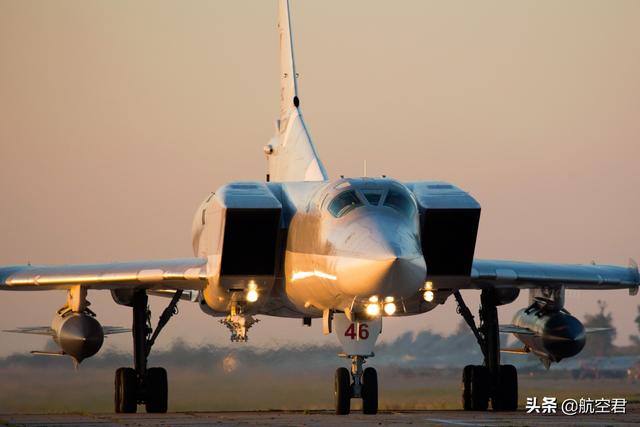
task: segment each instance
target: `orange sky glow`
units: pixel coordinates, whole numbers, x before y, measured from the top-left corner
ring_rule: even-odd
[[[483,208],[476,253],[478,257],[558,262],[626,264],[629,257],[640,259],[640,172],[640,1],[436,1],[406,0],[393,2],[291,1],[302,111],[330,176],[361,174],[364,158],[370,175],[386,174],[401,180],[439,179],[453,182],[476,196]],[[24,263],[87,263],[191,256],[190,229],[194,209],[207,194],[230,180],[264,179],[266,163],[261,149],[271,136],[278,111],[278,67],[275,1],[172,1],[0,0],[0,265]],[[0,292],[0,329],[47,324],[66,299],[62,292]],[[627,343],[629,334],[638,333],[634,322],[640,297],[629,297],[626,291],[574,292],[568,294],[567,308],[578,317],[597,311],[596,300],[606,300],[618,330],[617,343]],[[180,316],[173,320],[158,341],[164,347],[179,337],[192,343],[228,343],[228,330],[194,306],[182,302]],[[322,336],[319,323],[304,329],[298,320],[265,318],[249,332],[252,345],[335,342],[335,338]],[[389,341],[406,331],[453,332],[460,320],[453,301],[422,316],[386,321],[382,340]],[[130,310],[114,304],[108,292],[89,292],[92,308],[105,325],[130,325]],[[43,338],[2,334],[0,354],[43,348]],[[525,291],[517,302],[499,310],[504,324],[527,302]],[[130,336],[111,337],[105,346],[130,350]],[[467,291],[468,302],[477,307],[478,292]],[[154,299],[152,308],[157,315],[166,301]]]

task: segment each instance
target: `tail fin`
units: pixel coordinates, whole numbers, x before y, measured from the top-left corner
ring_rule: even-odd
[[[279,0],[278,31],[279,35],[280,55],[280,116],[276,126],[276,134],[265,148],[265,152],[268,157],[268,172],[272,181],[323,181],[329,179],[308,132],[299,108],[300,102],[297,89],[297,75],[295,66],[290,18],[289,0]]]
[[[299,103],[297,88],[297,74],[295,64],[291,26],[289,4],[288,0],[279,0],[278,30],[279,42],[280,64],[280,118],[281,122],[289,116],[292,110],[298,107]]]

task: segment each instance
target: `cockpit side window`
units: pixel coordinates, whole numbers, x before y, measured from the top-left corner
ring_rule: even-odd
[[[383,195],[384,191],[380,189],[364,189],[362,190],[361,190],[364,196],[370,204],[374,206],[378,206]]]
[[[342,217],[355,208],[364,205],[353,190],[349,190],[342,193],[335,197],[330,203],[328,207],[329,212],[335,217],[338,218]]]
[[[390,207],[396,210],[405,215],[410,216],[414,214],[415,210],[415,206],[412,199],[407,195],[395,190],[389,190],[384,202],[384,206]]]

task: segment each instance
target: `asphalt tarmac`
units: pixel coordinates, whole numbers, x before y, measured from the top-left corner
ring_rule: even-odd
[[[375,425],[412,426],[436,425],[441,426],[529,426],[553,424],[555,426],[627,426],[640,424],[640,403],[627,404],[626,414],[600,414],[568,416],[561,414],[550,415],[528,414],[524,411],[500,413],[489,412],[469,412],[453,410],[423,411],[386,411],[374,416],[366,415],[355,412],[347,416],[337,416],[328,411],[292,412],[287,411],[241,412],[186,412],[162,414],[43,414],[34,415],[24,414],[0,414],[0,425],[15,426],[154,426],[202,426],[206,425],[223,426],[307,426],[311,427],[338,426],[368,426]]]

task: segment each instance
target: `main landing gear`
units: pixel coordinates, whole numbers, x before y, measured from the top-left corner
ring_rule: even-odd
[[[351,356],[352,360],[351,372],[346,368],[342,367],[337,369],[335,374],[334,393],[336,414],[341,415],[346,415],[350,413],[350,402],[352,398],[362,398],[362,410],[364,414],[376,414],[378,410],[378,386],[377,373],[375,369],[371,367],[362,370],[366,357],[364,356]]]
[[[148,307],[148,299],[146,291],[136,291],[131,300],[131,306],[133,310],[133,326],[132,331],[134,347],[134,368],[124,367],[117,369],[115,376],[115,413],[135,413],[139,404],[144,404],[148,413],[163,413],[167,412],[168,396],[168,388],[167,373],[165,369],[160,367],[147,368],[147,358],[157,337],[172,316],[177,314],[177,304],[182,294],[181,290],[176,291],[171,301],[160,317],[155,332],[151,327],[151,313]]]
[[[486,411],[490,400],[493,411],[516,411],[518,404],[518,385],[516,368],[512,365],[500,365],[500,351],[499,328],[495,290],[486,289],[481,292],[480,321],[480,327],[476,327],[473,316],[458,291],[453,294],[458,304],[458,310],[475,335],[484,357],[484,365],[466,365],[463,371],[462,382],[462,400],[464,410]]]

